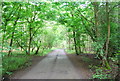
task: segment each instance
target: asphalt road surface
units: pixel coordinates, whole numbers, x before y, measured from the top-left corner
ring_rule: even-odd
[[[69,56],[65,53],[64,49],[58,49],[56,50],[55,50],[48,54],[45,58],[38,62],[38,64],[37,64],[32,68],[21,76],[19,76],[19,72],[16,74],[17,75],[12,78],[14,79],[89,79],[91,75],[89,70],[87,64],[84,63],[77,58],[75,58],[79,56],[70,57],[69,59]]]

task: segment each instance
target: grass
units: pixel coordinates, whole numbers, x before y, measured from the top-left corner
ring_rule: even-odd
[[[26,53],[21,51],[15,51],[13,52],[12,53],[10,56],[7,56],[7,52],[4,52],[0,53],[2,59],[2,63],[1,61],[0,65],[1,63],[0,68],[0,76],[5,75],[9,75],[13,74],[14,71],[21,69],[30,65],[29,59],[30,60],[32,55],[35,53],[31,54],[31,56],[26,55]],[[38,56],[45,56],[46,55],[54,49],[45,49],[44,51],[40,52],[39,52]]]
[[[2,64],[3,66],[3,72],[2,72],[4,76],[4,74],[8,74],[8,75],[12,73],[12,72],[21,68],[24,67],[25,63],[27,63],[27,61],[31,58],[27,57],[16,57],[10,56],[12,57],[4,57],[3,60]]]
[[[0,71],[2,71],[2,73],[0,75],[10,75],[15,71],[24,67],[28,66],[30,63],[28,62],[30,59],[32,57],[27,55],[23,52],[13,52],[11,56],[7,56],[7,53],[1,53],[4,54],[2,58],[2,67],[0,67]]]

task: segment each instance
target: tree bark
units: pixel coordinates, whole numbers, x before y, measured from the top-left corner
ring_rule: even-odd
[[[32,53],[34,51],[35,47],[33,47],[32,49]]]
[[[105,47],[106,45],[105,54],[105,59],[103,61],[105,62],[103,62],[105,66],[109,69],[111,68],[108,62],[108,57],[107,59],[108,55],[109,44],[110,36],[110,24],[109,11],[108,2],[106,2],[106,17],[107,27],[108,31],[107,32],[106,43]]]
[[[70,38],[69,36],[68,38],[69,50],[71,50],[70,43],[71,45],[70,41],[71,43]]]
[[[93,2],[94,8],[94,13],[95,25],[95,29],[96,31],[95,32],[98,39],[99,34],[98,29],[98,2]]]
[[[36,54],[38,54],[40,47],[37,47],[37,49],[35,53]]]
[[[13,24],[14,28],[14,31],[13,29],[12,36],[10,41],[10,45],[8,46],[10,46],[10,50],[8,51],[8,55],[9,57],[12,51],[11,49],[13,42],[15,30],[17,23],[17,22],[19,18],[19,16],[15,21],[14,26]]]
[[[12,51],[11,49],[13,42],[14,36],[14,32],[12,32],[12,37],[10,43],[10,49],[8,53],[8,55],[9,57]]]
[[[77,48],[77,44],[75,36],[75,31],[73,31],[74,42],[75,46],[74,44],[75,48],[76,54],[79,55],[78,52]]]
[[[29,44],[28,49],[28,53],[26,54],[30,55],[30,50],[31,52],[30,48],[31,48],[32,36],[32,31],[31,24],[30,22],[29,34],[29,42],[28,46]]]

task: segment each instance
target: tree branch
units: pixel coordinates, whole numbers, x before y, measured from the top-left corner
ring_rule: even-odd
[[[87,21],[93,24],[94,26],[94,23],[86,18],[80,11],[81,10],[78,10],[80,14],[79,16],[81,16]]]

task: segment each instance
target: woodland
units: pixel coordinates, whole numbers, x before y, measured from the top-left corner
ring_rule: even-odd
[[[118,78],[120,73],[119,72],[120,45],[120,35],[119,12],[119,3],[117,2],[89,2],[85,1],[87,2],[3,2],[1,3],[2,15],[2,21],[0,29],[0,56],[2,60],[0,67],[0,71],[2,76],[6,75],[10,75],[14,72],[13,71],[23,67],[24,66],[29,66],[30,64],[28,61],[31,57],[36,56],[44,56],[54,49],[59,49],[57,48],[64,49],[69,54],[75,54],[78,56],[82,54],[93,54],[95,59],[96,59],[101,63],[97,65],[90,65],[90,68],[94,69],[94,73],[92,78],[105,79],[111,79]]]

